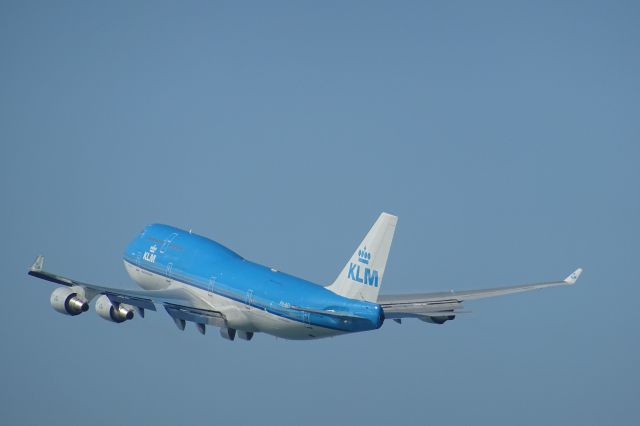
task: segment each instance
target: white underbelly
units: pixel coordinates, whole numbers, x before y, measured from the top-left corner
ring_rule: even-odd
[[[125,269],[133,281],[145,290],[161,290],[173,285],[183,286],[210,306],[212,310],[222,312],[227,320],[229,327],[244,331],[255,332],[262,332],[286,339],[299,340],[306,340],[339,335],[345,332],[307,324],[270,313],[266,310],[249,305],[191,285],[147,270],[124,260]]]

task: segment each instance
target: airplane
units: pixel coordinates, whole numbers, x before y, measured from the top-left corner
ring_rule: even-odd
[[[148,225],[126,248],[123,257],[124,266],[129,276],[143,290],[129,290],[89,284],[43,270],[44,256],[38,256],[28,272],[32,276],[61,285],[51,293],[50,302],[56,312],[72,316],[86,312],[95,298],[95,310],[99,316],[112,323],[122,323],[132,319],[136,311],[143,318],[146,311],[164,308],[180,330],[184,330],[187,322],[194,323],[199,333],[204,334],[208,326],[218,327],[222,337],[232,341],[236,337],[248,341],[259,332],[286,339],[307,340],[379,329],[387,319],[400,323],[407,317],[433,324],[442,324],[462,313],[462,302],[551,287],[575,284],[583,270],[579,268],[563,280],[470,291],[390,295],[379,295],[387,261],[398,218],[388,213],[382,213],[334,281],[329,286],[322,286],[247,260],[228,248],[203,236],[163,224]]]

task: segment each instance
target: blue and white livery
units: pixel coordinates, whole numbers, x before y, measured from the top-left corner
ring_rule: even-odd
[[[148,225],[126,248],[123,258],[124,266],[130,277],[144,290],[124,290],[85,283],[43,270],[44,258],[38,255],[28,274],[62,285],[51,294],[51,306],[60,313],[75,316],[88,310],[90,302],[95,300],[95,311],[103,318],[116,324],[132,319],[137,312],[142,318],[146,310],[164,309],[172,318],[179,329],[184,330],[187,322],[193,322],[200,333],[205,334],[207,326],[218,327],[222,336],[232,341],[236,337],[249,341],[257,331],[288,339],[312,339],[378,329],[387,318],[400,323],[402,318],[416,318],[429,323],[441,324],[459,314],[464,300],[483,298],[560,285],[574,284],[583,270],[578,269],[564,280],[484,290],[406,295],[379,295],[398,217],[383,212],[333,283],[325,287],[250,261],[213,240],[171,226],[159,224]]]

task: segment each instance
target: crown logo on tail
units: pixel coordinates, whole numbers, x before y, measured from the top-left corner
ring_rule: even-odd
[[[369,262],[371,258],[371,253],[366,250],[366,245],[364,248],[359,250],[358,253],[358,261],[361,263],[365,264],[369,264]]]

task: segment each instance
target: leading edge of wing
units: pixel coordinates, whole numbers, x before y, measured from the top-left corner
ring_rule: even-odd
[[[406,304],[414,304],[445,301],[458,302],[505,295],[529,291],[556,286],[569,285],[575,284],[583,271],[582,268],[578,268],[563,280],[494,288],[474,290],[430,293],[389,295],[380,295],[378,299],[377,303],[383,306],[396,306]]]
[[[90,299],[102,294],[107,295],[112,302],[125,303],[138,307],[151,310],[156,310],[154,304],[170,304],[183,303],[190,307],[206,309],[210,307],[192,294],[184,289],[177,287],[169,287],[163,290],[132,290],[101,286],[83,282],[60,275],[49,272],[43,270],[44,262],[44,256],[38,256],[28,272],[29,275],[58,284],[72,287],[76,286],[81,287],[89,294],[85,295]]]

